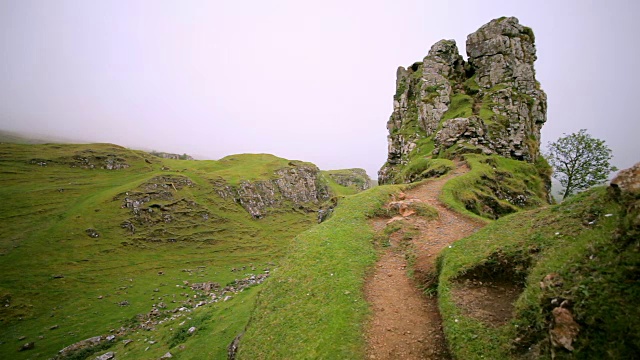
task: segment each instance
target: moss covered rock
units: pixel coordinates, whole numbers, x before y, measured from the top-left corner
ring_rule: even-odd
[[[535,163],[539,157],[540,131],[546,120],[546,95],[535,78],[534,64],[536,53],[532,29],[519,24],[518,19],[511,17],[493,20],[468,36],[466,44],[469,61],[465,64],[453,40],[442,40],[434,44],[425,58],[407,68],[401,67],[397,70],[396,93],[394,100],[394,110],[387,124],[389,148],[388,159],[379,172],[379,184],[404,182],[398,174],[418,159],[435,158],[449,158],[464,153],[496,154],[509,158]]]

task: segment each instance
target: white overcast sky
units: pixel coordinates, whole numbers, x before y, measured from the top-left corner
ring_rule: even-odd
[[[396,68],[421,60],[435,41],[454,38],[465,58],[465,37],[493,18],[512,15],[535,31],[538,53],[537,76],[549,98],[548,121],[543,128],[543,144],[584,128],[613,148],[615,164],[623,169],[640,160],[638,105],[640,44],[637,32],[640,1],[565,1],[561,0],[513,1],[374,1],[294,1],[194,1],[0,0],[0,129],[96,142],[110,142],[129,147],[190,154],[214,160],[233,153],[271,153],[282,157],[314,162],[322,169],[362,167],[374,178],[387,156],[386,123],[392,110]]]

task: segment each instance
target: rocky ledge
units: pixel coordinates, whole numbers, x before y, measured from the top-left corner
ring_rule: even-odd
[[[282,208],[289,205],[297,209],[310,212],[316,212],[321,203],[330,198],[330,192],[328,186],[321,176],[320,171],[315,165],[291,161],[288,166],[274,171],[272,179],[255,181],[242,181],[237,185],[232,185],[221,179],[214,181],[214,186],[218,195],[224,199],[231,199],[242,206],[253,218],[258,219],[266,216],[271,208]]]

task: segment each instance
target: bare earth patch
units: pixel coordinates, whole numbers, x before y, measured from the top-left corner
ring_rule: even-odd
[[[487,282],[475,281],[467,279],[452,289],[453,298],[457,306],[462,309],[466,315],[482,322],[491,327],[497,327],[505,324],[512,318],[514,306],[514,303],[522,292],[522,287],[507,281],[493,281]]]
[[[438,211],[438,218],[434,220],[425,219],[414,214],[394,219],[403,223],[402,230],[395,233],[390,237],[390,245],[384,252],[365,285],[365,293],[373,312],[366,330],[367,348],[368,359],[450,359],[445,341],[436,297],[430,297],[423,294],[416,285],[423,286],[434,279],[436,257],[441,250],[461,238],[468,236],[479,229],[483,225],[450,210],[439,201],[438,197],[444,184],[453,177],[466,173],[469,169],[464,165],[459,165],[456,170],[446,176],[423,183],[406,193],[406,199],[417,199],[430,205]],[[415,281],[407,276],[407,256],[416,258],[413,267]],[[374,219],[372,225],[376,230],[381,231],[389,219]],[[471,296],[468,302],[475,302]]]

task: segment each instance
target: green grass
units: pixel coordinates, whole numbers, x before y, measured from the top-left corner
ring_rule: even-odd
[[[451,101],[448,110],[443,115],[441,122],[451,119],[456,118],[467,118],[473,115],[472,108],[473,103],[473,99],[468,95],[459,93],[451,96]]]
[[[269,154],[238,154],[225,157],[219,160],[216,165],[220,166],[219,170],[215,169],[211,170],[217,170],[217,174],[233,185],[238,184],[241,180],[245,180],[249,181],[261,179],[273,179],[275,176],[273,172],[274,169],[287,167],[289,164],[298,165],[304,165],[316,167],[309,163],[298,161],[292,161],[274,156]]]
[[[409,163],[399,171],[394,180],[397,183],[408,183],[418,181],[422,179],[444,175],[454,168],[455,166],[451,160],[445,159],[434,159],[423,157],[419,155],[415,155]]]
[[[542,359],[550,358],[550,349],[546,339],[551,319],[551,299],[568,300],[575,319],[581,327],[573,353],[557,350],[557,359],[615,358],[634,358],[640,343],[640,326],[636,320],[640,315],[637,304],[640,299],[640,288],[636,282],[640,261],[638,237],[619,236],[629,232],[627,220],[636,216],[638,212],[626,214],[626,205],[613,201],[602,187],[581,194],[559,205],[511,215],[495,222],[443,252],[438,260],[440,270],[438,293],[445,333],[454,357],[462,359],[498,359],[521,358],[528,347],[540,346]],[[457,287],[457,279],[479,267],[488,267],[498,271],[513,271],[517,264],[530,264],[519,268],[526,287],[516,303],[515,318],[505,326],[491,327],[469,317],[456,305],[451,290]],[[539,284],[544,277],[550,273],[560,274],[564,285],[543,290]],[[496,257],[502,259],[502,263],[495,261]]]
[[[501,90],[508,88],[506,85],[500,84],[487,90],[484,94],[481,100],[481,106],[479,110],[479,115],[492,132],[497,133],[505,128],[509,126],[509,119],[503,115],[494,112],[493,108],[497,105],[491,101],[491,95]],[[511,95],[515,98],[519,98],[520,94],[513,92]]]
[[[411,209],[415,210],[417,215],[429,219],[433,219],[438,218],[439,214],[437,210],[431,206],[425,203],[414,203],[410,205]]]
[[[451,208],[459,212],[478,219],[495,219],[523,209],[531,209],[546,203],[546,190],[544,182],[537,167],[533,164],[501,157],[496,155],[488,156],[472,154],[468,154],[463,157],[471,168],[470,172],[449,181],[443,188],[440,199]]]
[[[473,76],[466,80],[465,81],[463,85],[465,90],[466,94],[472,96],[476,94],[480,91],[480,88],[476,80],[477,76],[474,74]]]
[[[289,161],[268,155],[236,155],[217,161],[193,161],[161,159],[140,151],[135,151],[109,144],[71,145],[31,145],[1,144],[0,149],[0,265],[0,299],[10,305],[0,307],[0,359],[50,358],[65,346],[93,336],[108,334],[126,324],[137,314],[148,313],[161,296],[170,310],[180,306],[185,293],[194,294],[182,281],[198,282],[211,281],[226,284],[249,273],[261,272],[271,262],[276,263],[287,253],[293,237],[316,223],[315,214],[273,208],[269,215],[257,221],[231,199],[223,200],[217,195],[212,184],[221,179],[232,185],[241,180],[265,180],[271,178],[275,170],[288,166]],[[226,347],[247,322],[255,300],[255,293],[246,292],[226,303],[198,309],[198,316],[206,317],[207,331],[188,339],[184,350],[177,349],[183,358],[197,358],[206,347],[208,358],[226,358]],[[172,206],[173,221],[136,224],[135,234],[121,227],[122,222],[133,217],[130,209],[122,208],[124,197],[159,181],[157,177],[188,178],[194,185],[167,189],[174,199],[151,201],[163,206],[181,199],[187,200]],[[143,336],[152,336],[160,341],[147,352],[153,359],[162,355],[150,350],[164,346],[178,328],[179,320],[167,323],[154,332],[127,335],[137,340],[118,352],[118,358],[145,358]],[[119,170],[100,169],[103,160],[111,157],[127,163],[130,167]],[[17,353],[17,347],[28,341],[35,341],[35,349]],[[251,263],[257,267],[257,271],[231,272],[232,268],[250,267]],[[96,229],[101,236],[90,238],[84,230]],[[94,165],[93,169],[80,167],[84,158]],[[123,300],[130,302],[128,306],[116,305]],[[226,311],[229,315],[218,315],[219,311]]]
[[[321,171],[329,187],[333,193],[340,196],[352,195],[361,191],[365,187],[370,187],[370,180],[366,173],[363,169],[342,169],[338,170],[331,170]]]
[[[134,341],[126,346],[121,342],[108,350],[116,352],[118,358],[135,359],[158,359],[167,352],[171,352],[174,357],[181,359],[227,359],[227,348],[235,336],[239,335],[244,329],[254,307],[259,290],[254,287],[238,295],[233,299],[226,302],[216,304],[210,308],[199,308],[188,316],[175,321],[160,324],[154,332],[139,331],[128,338]],[[192,327],[196,327],[196,331],[191,334],[187,330]],[[156,340],[155,344],[148,343]]]
[[[348,186],[344,186],[339,184],[334,180],[329,177],[325,177],[326,180],[328,185],[332,192],[333,193],[339,196],[344,196],[356,194],[360,191],[354,187]]]
[[[239,354],[241,359],[355,359],[364,357],[363,322],[369,310],[363,296],[363,285],[366,272],[376,260],[376,252],[374,246],[374,233],[368,224],[368,217],[378,212],[381,207],[399,187],[379,186],[361,193],[345,198],[329,220],[299,235],[293,245],[293,250],[284,263],[278,268],[263,289],[258,300],[258,305],[242,341]]]

